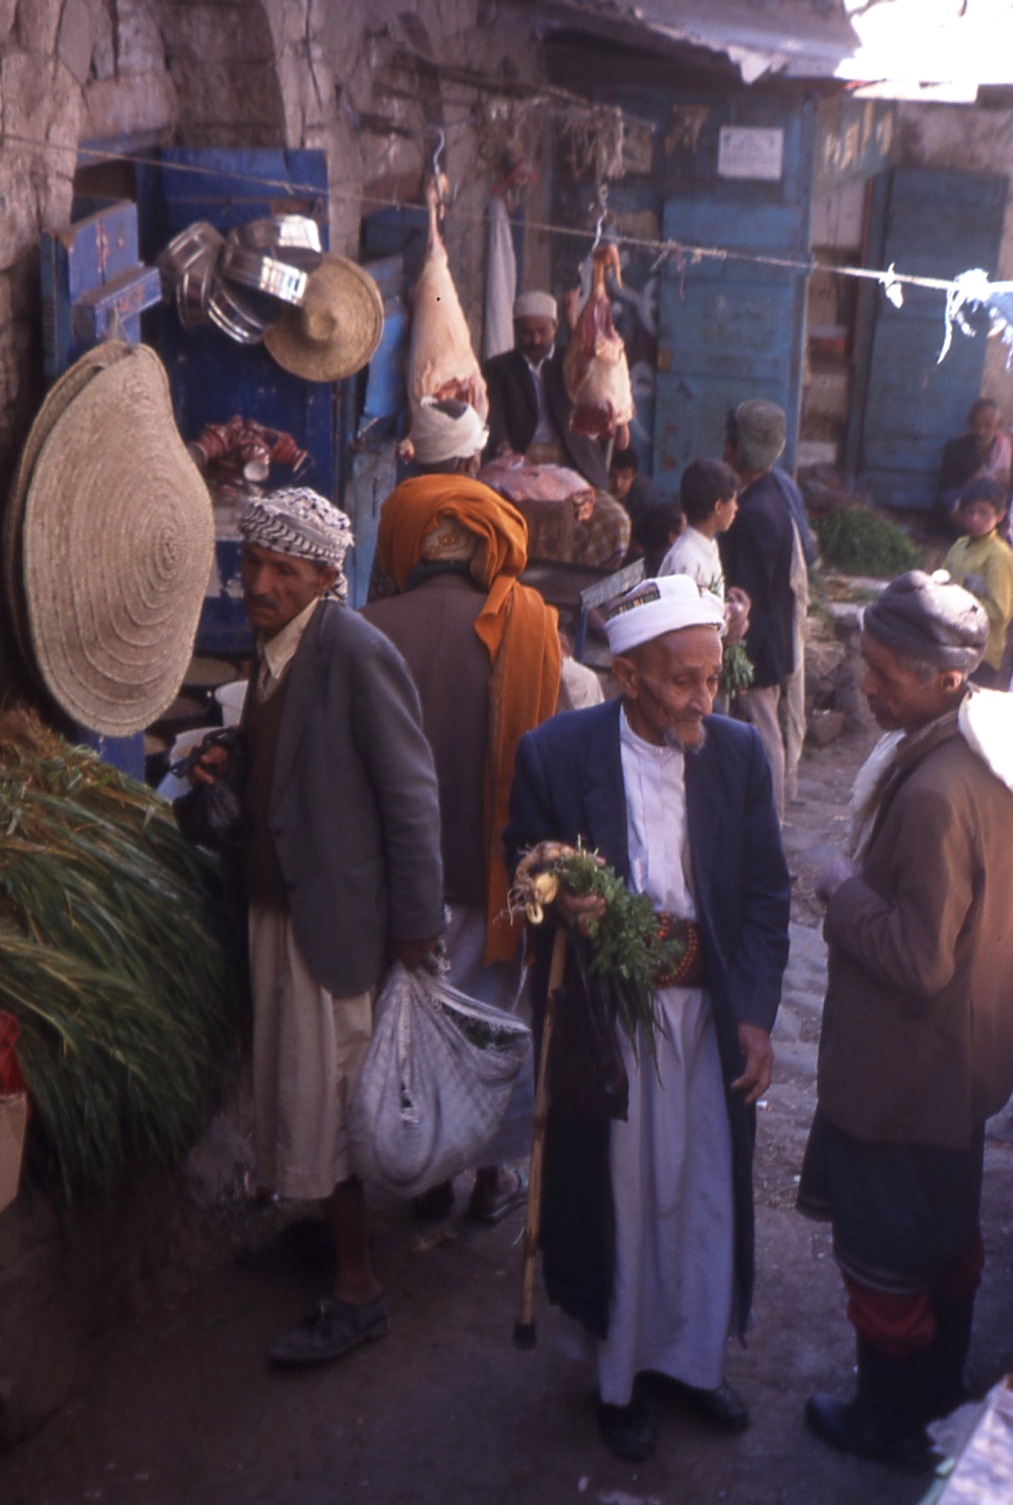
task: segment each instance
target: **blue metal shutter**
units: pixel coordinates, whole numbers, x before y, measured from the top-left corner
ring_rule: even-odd
[[[906,288],[900,310],[877,291],[857,465],[877,504],[928,509],[934,504],[938,466],[944,440],[962,431],[968,409],[980,391],[985,351],[984,333],[970,339],[957,330],[943,364],[936,363],[943,342],[945,293],[933,289]],[[870,264],[922,276],[951,279],[962,270],[979,266],[995,277],[1007,195],[1006,177],[918,168],[897,168],[877,181],[871,228],[872,245],[881,249],[870,253]]]

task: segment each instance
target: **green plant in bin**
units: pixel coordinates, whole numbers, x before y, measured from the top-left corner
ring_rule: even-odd
[[[873,511],[858,507],[839,507],[835,511],[813,518],[823,560],[827,566],[847,574],[890,579],[922,566],[924,562],[921,552],[897,524]]]
[[[236,955],[228,947],[217,864],[182,838],[168,803],[84,749],[70,746],[35,717],[11,711],[0,718],[0,939],[0,1010],[13,1014],[21,1027],[16,1050],[29,1090],[30,1112],[25,1167],[27,1181],[70,1202],[85,1193],[111,1191],[149,1166],[175,1168],[196,1140],[218,1102],[249,1018]]]

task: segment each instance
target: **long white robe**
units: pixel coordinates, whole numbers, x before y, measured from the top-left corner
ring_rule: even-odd
[[[725,1347],[733,1319],[734,1229],[731,1141],[713,1018],[706,989],[669,988],[655,995],[665,1031],[658,1031],[658,1071],[644,1047],[638,1061],[621,1033],[630,1084],[629,1120],[611,1125],[610,1166],[616,1217],[616,1263],[608,1339],[596,1346],[601,1399],[614,1405],[628,1404],[637,1372],[655,1370],[699,1388],[714,1388],[723,1379]],[[684,754],[680,748],[655,747],[634,735],[623,715],[621,729],[622,766],[627,806],[631,888],[649,895],[655,909],[688,919],[696,919],[685,808]]]

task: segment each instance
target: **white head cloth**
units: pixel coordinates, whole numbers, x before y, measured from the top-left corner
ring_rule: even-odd
[[[354,539],[349,518],[311,488],[298,487],[279,490],[247,502],[239,516],[238,526],[244,540],[269,551],[309,560],[336,568],[338,577],[329,595],[343,602],[347,599],[348,587],[343,571],[344,558]]]
[[[526,317],[548,319],[558,323],[558,307],[555,298],[543,291],[532,291],[521,295],[514,301],[513,314],[515,320]]]
[[[443,412],[432,398],[423,398],[422,403],[412,419],[410,430],[410,438],[417,460],[424,465],[434,465],[454,459],[470,459],[484,449],[489,437],[488,430],[473,407],[465,403],[464,411],[455,417]]]
[[[613,601],[605,627],[610,650],[613,656],[622,654],[661,635],[690,627],[705,625],[717,627],[722,635],[724,631],[724,607],[719,597],[699,586],[691,576],[673,575],[641,582]]]

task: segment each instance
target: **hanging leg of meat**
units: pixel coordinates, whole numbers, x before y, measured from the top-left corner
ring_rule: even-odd
[[[613,437],[620,448],[627,448],[629,441],[628,425],[635,412],[624,344],[613,323],[610,300],[605,284],[606,271],[611,269],[621,284],[618,248],[610,243],[594,253],[591,292],[579,315],[564,358],[564,381],[574,407],[570,425],[575,431],[594,437]]]
[[[447,253],[439,228],[438,213],[438,192],[435,182],[430,182],[427,187],[430,224],[426,255],[413,295],[408,377],[408,393],[411,410],[415,412],[424,396],[439,399],[453,398],[471,404],[484,421],[488,413],[486,386],[473,350],[469,331],[450,272]]]

